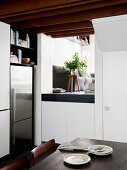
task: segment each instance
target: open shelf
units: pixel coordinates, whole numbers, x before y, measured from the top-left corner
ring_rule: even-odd
[[[12,44],[11,43],[11,48],[14,48],[24,50],[36,50],[38,49],[24,47],[18,45]]]
[[[11,49],[10,54],[11,52],[11,66],[12,64],[19,65],[37,65],[37,35],[30,32],[26,30],[22,30],[22,29],[11,26],[11,40],[10,45]],[[22,58],[30,58],[30,62],[31,62],[35,64],[25,64],[23,63],[19,64],[14,62],[13,64],[13,61],[18,60],[22,61]],[[27,38],[27,37],[29,37],[29,42]]]
[[[26,66],[31,67],[35,65],[33,64],[27,64],[21,63],[23,64],[15,63],[10,63],[10,65],[21,66]]]

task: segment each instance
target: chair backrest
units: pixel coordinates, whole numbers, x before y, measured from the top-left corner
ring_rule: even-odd
[[[1,170],[20,170],[27,169],[27,158],[22,158],[20,159],[15,161],[1,168],[0,169]]]
[[[55,141],[53,138],[52,140],[48,141],[47,142],[42,144],[35,148],[31,151],[31,160],[32,158],[31,163],[31,167],[37,163],[41,160],[45,158],[47,156],[54,152],[56,150],[56,146]]]

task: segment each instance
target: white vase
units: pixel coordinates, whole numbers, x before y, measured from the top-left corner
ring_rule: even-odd
[[[75,70],[71,70],[71,75],[75,75]]]

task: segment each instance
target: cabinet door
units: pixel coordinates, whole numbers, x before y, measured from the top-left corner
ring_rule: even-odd
[[[10,111],[8,110],[6,111],[0,111],[0,157],[2,157],[8,154],[9,154],[10,138]]]
[[[108,52],[104,53],[103,58],[103,120],[104,126],[103,124],[104,132],[104,140],[109,140],[121,142],[127,142],[127,93],[127,52],[123,51],[119,52]]]
[[[42,102],[42,141],[46,141],[51,139],[54,138],[57,144],[58,143],[62,143],[66,141],[66,107],[64,107],[65,105],[61,102]]]
[[[0,110],[7,109],[11,106],[9,106],[10,104],[10,100],[9,102],[10,96],[9,98],[10,91],[9,74],[10,74],[9,71],[10,52],[10,26],[7,24],[3,24],[5,23],[0,22]]]
[[[68,103],[66,104],[67,108],[67,140],[68,142],[74,140],[76,138],[94,138],[94,104],[88,103]]]

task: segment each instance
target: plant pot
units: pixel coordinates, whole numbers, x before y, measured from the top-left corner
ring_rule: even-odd
[[[71,70],[71,75],[75,75],[75,70]]]

